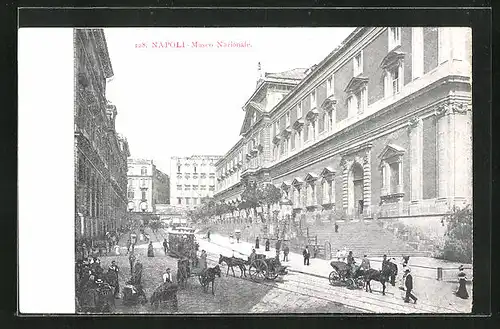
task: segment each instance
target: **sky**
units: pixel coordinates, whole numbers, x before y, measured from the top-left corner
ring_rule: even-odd
[[[117,106],[116,130],[127,138],[132,157],[153,159],[158,169],[169,174],[170,156],[211,155],[224,155],[238,140],[245,113],[242,107],[255,90],[258,75],[257,68],[259,61],[264,72],[281,72],[296,68],[308,68],[322,60],[352,32],[355,28],[105,28],[105,34],[114,75],[108,84],[106,97]],[[240,48],[217,47],[219,42],[229,43],[232,41],[246,43],[248,47]],[[204,45],[213,44],[212,48],[192,47],[194,41]],[[182,44],[185,48],[173,48]],[[169,48],[159,48],[167,44]]]

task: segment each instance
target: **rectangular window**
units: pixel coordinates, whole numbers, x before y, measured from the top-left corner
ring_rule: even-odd
[[[206,190],[206,186],[205,185],[201,185],[200,188],[200,190]]]
[[[303,113],[302,112],[302,102],[299,102],[297,105],[297,117],[298,119],[301,118]]]
[[[399,67],[396,67],[390,71],[391,84],[392,90],[392,94],[394,95],[400,92],[399,91]]]
[[[189,191],[191,188],[191,186],[189,185],[185,185],[185,186],[184,190]]]
[[[357,54],[354,58],[354,76],[357,76],[363,73],[363,53],[361,50],[361,52]]]
[[[146,200],[146,191],[143,190],[142,193],[142,200]]]
[[[396,47],[401,45],[401,28],[399,27],[389,27],[389,38],[388,36],[389,44],[388,48],[389,47],[388,51],[392,51]]]
[[[317,108],[316,107],[316,90],[313,90],[311,94],[311,109]]]
[[[178,199],[178,203],[179,205],[182,204],[182,198],[178,197],[180,198],[176,198]]]
[[[209,191],[214,191],[215,190],[215,186],[211,185],[209,187]]]
[[[286,114],[286,127],[290,126],[290,113],[289,110]]]
[[[318,129],[319,133],[323,132],[325,127],[325,121],[326,115],[325,113],[321,113],[318,120]]]
[[[348,99],[348,117],[350,117],[354,116],[357,111],[358,106],[357,102],[358,98],[357,99],[356,95],[351,95]]]
[[[332,74],[327,80],[327,97],[332,96],[334,93],[334,77]]]
[[[391,194],[397,193],[397,189],[400,182],[399,177],[400,179],[399,166],[399,162],[394,162],[394,163],[389,164],[391,177],[390,178],[390,190]]]
[[[177,185],[177,190],[182,190],[182,185]]]
[[[133,190],[129,190],[128,193],[128,198],[130,199],[134,199],[135,195],[134,196],[134,192]]]
[[[188,197],[186,197],[186,205],[189,205],[190,203],[190,198]]]
[[[198,190],[198,185],[193,185],[193,190]]]
[[[179,165],[178,164],[177,169],[178,173],[182,172],[181,171],[181,166]]]

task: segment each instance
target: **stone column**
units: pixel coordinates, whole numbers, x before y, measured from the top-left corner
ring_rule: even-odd
[[[472,122],[470,112],[470,106],[468,101],[460,100],[453,100],[440,105],[437,110],[438,121],[437,125],[438,131],[438,198],[442,200],[447,200],[451,207],[455,201],[471,200],[472,195]]]
[[[371,212],[371,151],[368,151],[363,160],[363,212],[365,216],[370,216]]]
[[[411,201],[416,202],[422,199],[423,167],[423,156],[422,152],[423,146],[423,127],[422,120],[416,118],[411,120],[409,124],[410,146],[410,165],[411,187]]]

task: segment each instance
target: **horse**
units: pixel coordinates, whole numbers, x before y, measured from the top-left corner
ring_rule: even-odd
[[[158,287],[154,291],[150,299],[151,306],[157,311],[159,305],[163,302],[167,301],[171,301],[172,303],[173,310],[176,311],[178,310],[178,302],[177,297],[178,285],[174,283],[166,282],[168,283],[163,283]]]
[[[395,264],[391,264],[395,266],[383,266],[381,270],[369,269],[364,272],[365,290],[368,292],[372,293],[371,284],[370,286],[370,281],[373,280],[377,281],[381,283],[383,288],[382,294],[385,295],[385,291],[386,287],[385,283],[392,277],[396,275],[397,271],[397,267]]]
[[[212,284],[212,293],[214,296],[214,284],[215,278],[216,276],[221,277],[221,271],[219,265],[214,266],[216,267],[212,267],[207,269],[200,274],[200,281],[202,285],[204,291],[207,292],[209,283],[211,282]]]
[[[228,267],[226,275],[227,277],[230,269],[231,269],[234,277],[235,277],[234,266],[238,266],[241,272],[240,277],[246,276],[246,272],[245,261],[241,259],[234,257],[227,257],[220,254],[219,262],[217,263],[222,264],[224,261]]]

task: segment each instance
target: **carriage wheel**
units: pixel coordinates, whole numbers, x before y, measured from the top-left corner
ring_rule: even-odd
[[[252,263],[249,268],[249,272],[250,276],[253,281],[262,282],[266,277],[266,275],[268,271],[267,265],[263,260],[259,259],[258,259],[253,262]]]
[[[275,280],[278,276],[279,275],[278,270],[277,272],[275,267],[272,271],[270,270],[266,271],[266,279],[271,280]]]
[[[331,285],[335,285],[333,284],[337,282],[340,280],[340,276],[336,270],[333,270],[329,275],[329,281]]]

